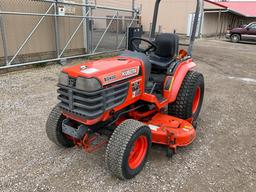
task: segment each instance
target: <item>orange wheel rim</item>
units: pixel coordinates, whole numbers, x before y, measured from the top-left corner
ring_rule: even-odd
[[[196,89],[196,93],[193,101],[192,108],[192,112],[193,114],[197,111],[199,104],[200,99],[201,91],[200,87],[197,87]]]
[[[134,143],[130,152],[128,159],[128,164],[130,168],[131,169],[135,169],[140,166],[142,162],[145,157],[148,147],[148,142],[146,136],[140,136]]]

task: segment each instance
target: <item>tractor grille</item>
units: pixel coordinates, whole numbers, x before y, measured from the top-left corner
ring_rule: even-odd
[[[104,113],[104,111],[111,109],[123,103],[126,99],[129,86],[129,82],[122,83],[93,92],[87,92],[75,89],[76,79],[70,78],[69,82],[69,86],[58,85],[59,88],[57,92],[59,93],[58,99],[60,100],[59,106],[66,111],[71,113],[82,117],[86,119],[93,119],[98,117]]]

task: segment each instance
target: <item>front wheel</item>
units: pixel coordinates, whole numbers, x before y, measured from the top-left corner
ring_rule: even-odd
[[[174,103],[170,103],[168,106],[168,114],[171,115],[175,116],[182,119],[187,119],[192,118],[194,122],[195,121],[196,121],[199,115],[202,106],[204,94],[204,78],[202,74],[195,71],[189,71],[186,75],[183,81],[176,99]]]
[[[236,34],[233,34],[231,37],[231,41],[234,43],[238,43],[239,42],[241,38],[240,39],[240,35]]]
[[[146,162],[149,151],[151,147],[151,132],[150,128],[146,125],[138,121],[132,119],[128,119],[122,123],[116,128],[111,137],[108,144],[106,152],[106,158],[105,156],[107,168],[112,172],[112,174],[121,179],[130,179],[134,177],[141,171],[144,166]]]
[[[60,109],[58,106],[55,106],[49,115],[48,119],[46,123],[46,133],[49,139],[50,140],[57,145],[66,148],[73,147],[74,145],[73,141],[66,135],[62,132],[62,123],[65,118]]]

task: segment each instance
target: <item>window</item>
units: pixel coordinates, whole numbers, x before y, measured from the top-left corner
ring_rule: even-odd
[[[254,23],[250,25],[249,28],[252,29],[256,29],[256,23]]]

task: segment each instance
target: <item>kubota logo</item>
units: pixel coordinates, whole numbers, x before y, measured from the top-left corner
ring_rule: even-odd
[[[122,76],[124,77],[131,76],[137,74],[137,69],[135,68],[130,69],[125,71],[122,71]]]

